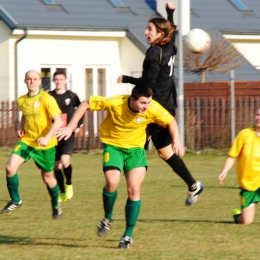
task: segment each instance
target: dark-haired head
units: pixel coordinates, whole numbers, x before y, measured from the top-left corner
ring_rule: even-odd
[[[176,30],[176,26],[165,19],[161,17],[156,17],[149,20],[149,23],[151,23],[155,26],[156,30],[159,34],[160,31],[161,35],[161,36],[154,40],[152,43],[153,47],[155,45],[164,45],[170,42],[173,34],[175,31]]]
[[[148,97],[146,98],[152,97],[153,93],[152,89],[147,87],[142,83],[141,84],[137,84],[132,90],[131,96],[135,101],[139,99],[141,97]]]
[[[57,70],[56,70],[53,75],[53,78],[55,78],[55,76],[59,75],[63,75],[66,79],[67,78],[66,75],[65,71],[61,69]]]

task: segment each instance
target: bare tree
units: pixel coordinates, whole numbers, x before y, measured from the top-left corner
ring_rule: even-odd
[[[229,41],[225,39],[222,35],[218,36],[211,34],[211,45],[209,49],[205,52],[201,54],[191,53],[184,45],[183,50],[183,59],[184,71],[187,73],[192,73],[201,74],[201,82],[205,82],[206,71],[214,71],[222,73],[228,73],[232,70],[237,68],[245,64],[245,60],[243,58],[242,54],[234,47],[232,45]]]

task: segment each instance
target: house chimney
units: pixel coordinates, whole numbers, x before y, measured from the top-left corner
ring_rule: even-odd
[[[176,7],[174,14],[174,22],[177,26],[177,31],[178,29],[179,17],[178,6],[178,2],[181,1],[182,1],[182,29],[183,35],[186,35],[190,30],[190,0],[171,0]],[[156,8],[158,13],[163,17],[167,19],[167,15],[165,9],[165,5],[169,0],[156,0]]]

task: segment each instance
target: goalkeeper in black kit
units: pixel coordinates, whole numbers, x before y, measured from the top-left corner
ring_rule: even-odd
[[[161,17],[156,17],[149,20],[145,33],[147,39],[147,43],[151,45],[148,49],[143,64],[142,78],[136,78],[124,75],[120,75],[117,80],[118,83],[130,83],[135,85],[142,82],[146,87],[150,87],[153,91],[153,98],[165,108],[175,117],[175,110],[177,107],[177,95],[173,77],[174,73],[174,61],[177,53],[177,49],[175,45],[175,33],[176,27],[173,22],[173,14],[175,7],[172,2],[166,2],[166,9],[168,20]],[[204,184],[195,180],[180,157],[176,155],[172,149],[172,139],[167,129],[154,124],[149,124],[147,128],[147,137],[151,136],[153,143],[157,150],[160,157],[167,162],[170,167],[184,180],[188,187],[187,197],[184,205],[189,206],[193,204],[197,201],[199,194],[204,190]]]
[[[74,146],[74,134],[78,132],[80,127],[83,121],[81,118],[77,127],[74,132],[68,140],[60,140],[56,147],[55,174],[59,187],[60,191],[59,198],[59,202],[67,201],[73,197],[72,172],[72,168],[70,159],[73,152]],[[75,110],[81,103],[77,95],[71,91],[66,89],[66,85],[67,81],[66,74],[63,70],[57,70],[53,75],[53,81],[55,84],[55,89],[49,92],[56,100],[62,112],[61,116],[62,118],[62,127],[66,127],[73,115]]]

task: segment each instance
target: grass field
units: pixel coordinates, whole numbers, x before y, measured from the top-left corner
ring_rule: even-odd
[[[126,198],[125,180],[122,176],[114,212],[115,219],[112,230],[105,238],[99,238],[96,234],[96,228],[99,220],[103,215],[101,191],[104,184],[104,180],[101,168],[101,152],[85,154],[74,154],[72,160],[74,172],[73,179],[75,195],[70,201],[63,203],[63,214],[61,219],[52,221],[49,196],[38,171],[32,160],[22,166],[19,171],[20,181],[20,191],[23,202],[22,207],[8,215],[0,215],[0,260],[28,259],[32,260],[85,259],[109,259],[113,260],[130,259],[147,259],[151,260],[172,259],[186,260],[205,259],[234,259],[252,260],[260,258],[260,216],[257,210],[254,223],[248,226],[234,225],[231,213],[232,209],[239,206],[238,187],[234,167],[226,179],[224,188],[218,186],[217,177],[221,170],[225,157],[224,155],[201,155],[189,154],[184,156],[184,160],[196,179],[203,181],[206,187],[196,204],[190,207],[184,207],[187,189],[183,181],[162,161],[154,153],[148,154],[149,168],[142,187],[142,206],[137,225],[133,237],[134,243],[129,250],[121,250],[116,247],[125,228],[124,209]],[[11,150],[1,149],[0,166],[2,170],[1,179],[0,209],[4,206],[9,198],[5,178],[5,166]]]

